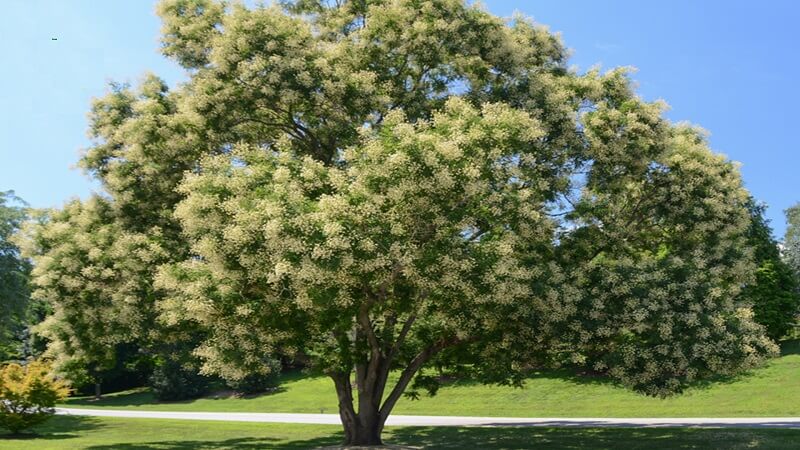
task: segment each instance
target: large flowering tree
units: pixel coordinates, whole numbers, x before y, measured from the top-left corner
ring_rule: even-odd
[[[774,349],[738,293],[755,271],[746,241],[748,199],[735,165],[710,151],[701,131],[664,120],[661,105],[637,98],[624,69],[580,74],[568,68],[566,52],[556,35],[520,16],[505,21],[460,0],[297,0],[254,9],[204,0],[167,0],[157,7],[164,20],[163,52],[187,68],[188,81],[172,92],[149,76],[137,93],[121,86],[94,105],[91,130],[98,141],[81,162],[111,193],[115,220],[125,233],[157,237],[167,259],[157,274],[144,273],[145,311],[156,311],[162,326],[202,330],[195,354],[203,360],[203,371],[234,379],[269,370],[275,354],[291,355],[334,379],[347,444],[379,444],[382,427],[399,397],[415,386],[435,388],[422,369],[427,365],[456,366],[486,381],[518,383],[531,363],[571,362],[609,373],[629,386],[653,394],[667,394],[700,377],[734,372],[753,366]]]
[[[170,294],[160,307],[167,322],[194,321],[209,332],[198,351],[206,371],[234,379],[259,370],[267,354],[282,353],[298,356],[334,379],[347,443],[376,443],[391,408],[412,382],[431,387],[421,368],[432,361],[465,367],[487,381],[515,382],[530,363],[566,359],[604,371],[633,387],[652,394],[666,394],[697,378],[749,368],[774,349],[738,295],[754,271],[745,236],[748,226],[747,197],[735,165],[708,150],[702,131],[662,119],[662,105],[637,99],[623,70],[578,74],[566,68],[565,52],[557,38],[521,17],[504,21],[456,0],[430,1],[288,2],[282,7],[251,9],[196,2],[166,2],[160,8],[166,19],[165,51],[193,70],[183,108],[210,140],[225,143],[205,157],[178,190],[185,197],[176,210],[194,257],[163,270],[157,283]],[[399,377],[390,385],[389,373],[396,370]]]
[[[71,381],[92,381],[95,385],[95,395],[99,396],[104,371],[113,368],[116,362],[116,349],[120,345],[132,342],[146,348],[156,337],[154,299],[150,281],[159,265],[170,261],[159,242],[162,237],[155,229],[147,235],[126,233],[116,219],[112,203],[102,197],[94,196],[84,201],[73,200],[60,209],[48,212],[26,226],[19,237],[24,255],[30,257],[35,263],[32,275],[34,288],[33,297],[52,306],[52,313],[34,329],[49,342],[47,356],[55,360],[55,369],[62,374],[68,374]]]

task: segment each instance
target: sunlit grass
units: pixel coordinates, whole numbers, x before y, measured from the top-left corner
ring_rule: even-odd
[[[0,433],[0,450],[34,449],[39,450],[83,449],[108,450],[159,449],[163,450],[216,449],[305,449],[336,445],[343,439],[339,427],[331,426],[241,423],[140,419],[104,418],[59,416],[35,430],[36,434],[22,438],[11,438]],[[428,449],[514,449],[525,448],[610,450],[614,449],[649,450],[672,449],[794,449],[800,440],[800,430],[768,429],[626,428],[522,428],[412,427],[390,428],[383,433],[386,444],[403,445]]]
[[[652,398],[639,395],[602,378],[581,378],[564,371],[541,372],[530,377],[522,389],[484,385],[463,381],[446,384],[434,398],[424,396],[418,401],[402,399],[394,410],[396,414],[508,416],[533,417],[759,417],[800,416],[800,340],[784,343],[784,354],[761,368],[735,378],[692,387],[682,394],[666,399]],[[297,372],[285,376],[278,392],[250,398],[206,398],[183,402],[156,402],[148,390],[136,390],[110,395],[100,401],[83,398],[70,399],[66,405],[71,407],[185,411],[337,413],[336,397],[332,383],[328,378],[304,376]]]

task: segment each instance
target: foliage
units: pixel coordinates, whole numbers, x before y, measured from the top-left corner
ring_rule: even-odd
[[[797,279],[797,275],[781,257],[777,242],[772,236],[768,221],[764,216],[765,206],[751,201],[750,209],[751,215],[751,222],[748,239],[750,244],[755,250],[757,269],[755,282],[746,287],[743,296],[753,304],[754,320],[766,328],[768,336],[775,340],[784,337],[796,322],[800,311],[800,292]]]
[[[133,231],[126,225],[117,203],[95,195],[85,201],[73,200],[60,209],[51,211],[24,227],[20,241],[24,251],[36,264],[33,273],[34,298],[52,305],[52,313],[35,328],[37,334],[48,341],[47,355],[53,359],[56,372],[66,378],[75,389],[82,390],[91,385],[99,395],[101,386],[111,389],[129,388],[132,382],[144,383],[151,375],[153,358],[176,347],[174,343],[184,339],[179,330],[160,327],[156,320],[155,293],[150,283],[159,264],[169,261],[168,241],[158,227],[142,232]]]
[[[227,382],[227,386],[239,393],[249,395],[261,393],[265,392],[273,388],[277,387],[280,381],[279,376],[281,372],[281,366],[280,361],[272,359],[268,373],[260,374],[250,374],[241,379],[231,380]]]
[[[35,329],[50,341],[48,354],[54,358],[56,370],[65,375],[71,374],[78,385],[85,382],[101,383],[103,372],[117,365],[117,346],[147,336],[154,315],[152,302],[148,297],[147,275],[165,254],[158,244],[158,234],[125,234],[117,222],[110,202],[100,197],[93,197],[84,202],[76,200],[28,225],[24,231],[26,239],[21,239],[24,252],[36,262],[33,272],[34,297],[51,305],[54,312]]]
[[[18,247],[11,239],[27,216],[25,205],[12,191],[0,192],[0,361],[21,357],[21,348],[20,336],[27,326],[30,306],[28,287],[28,280],[30,269],[29,263],[20,256]]]
[[[153,359],[139,350],[134,344],[119,344],[113,350],[113,356],[108,365],[99,367],[95,366],[96,362],[85,359],[82,355],[71,354],[68,358],[62,356],[57,367],[57,375],[67,381],[74,394],[81,395],[95,395],[99,392],[115,392],[145,385],[153,370]],[[53,347],[50,352],[60,354]],[[51,346],[57,345],[51,342]]]
[[[0,368],[0,428],[8,429],[14,434],[43,422],[53,415],[55,404],[66,397],[69,391],[64,383],[54,378],[47,364],[37,361],[30,361],[24,366],[13,363]]]
[[[787,226],[783,242],[783,259],[798,277],[800,277],[800,203],[789,208],[784,211],[786,218]]]
[[[753,320],[749,305],[739,297],[741,286],[751,280],[755,269],[746,235],[750,221],[746,206],[748,198],[734,165],[709,151],[702,135],[696,129],[680,126],[668,131],[664,138],[633,143],[652,156],[643,161],[633,152],[613,154],[606,149],[609,143],[625,146],[632,145],[630,131],[616,132],[606,126],[632,128],[617,113],[598,111],[587,114],[587,135],[601,152],[593,167],[582,196],[576,203],[575,217],[580,225],[565,235],[558,250],[576,270],[573,274],[578,290],[577,310],[588,315],[570,322],[564,332],[584,351],[571,356],[574,361],[611,374],[630,386],[655,395],[665,395],[694,380],[720,374],[729,374],[757,364],[762,355],[774,352],[774,348]],[[597,122],[595,114],[609,115],[610,123]],[[655,128],[646,133],[665,133]],[[640,109],[638,117],[649,119]],[[609,167],[596,167],[600,161]]]

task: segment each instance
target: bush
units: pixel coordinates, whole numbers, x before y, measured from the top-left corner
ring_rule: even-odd
[[[69,391],[66,385],[52,375],[49,365],[35,360],[24,366],[13,363],[0,368],[0,428],[5,428],[15,434],[43,422],[52,416],[55,412],[54,407],[57,402],[67,396]]]
[[[150,378],[150,385],[157,399],[161,400],[172,401],[194,398],[201,396],[208,392],[211,382],[211,378],[199,374],[196,370],[186,367],[178,361],[167,359],[160,362],[155,368]]]

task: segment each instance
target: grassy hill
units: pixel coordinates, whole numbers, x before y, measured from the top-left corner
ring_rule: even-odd
[[[735,378],[696,385],[680,395],[665,399],[651,398],[634,393],[603,378],[582,378],[564,371],[546,371],[532,375],[522,389],[508,387],[486,386],[467,381],[457,381],[443,386],[435,397],[423,397],[417,401],[402,399],[394,410],[395,414],[506,416],[531,417],[759,417],[800,416],[800,340],[784,342],[782,356],[769,362],[766,366]],[[212,397],[183,402],[157,402],[147,390],[128,391],[110,395],[99,401],[83,398],[70,398],[64,406],[74,407],[152,410],[228,412],[262,412],[337,413],[336,398],[332,383],[328,378],[304,376],[298,373],[285,374],[280,389],[276,392],[251,398]]]

